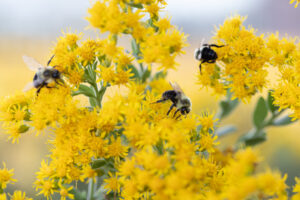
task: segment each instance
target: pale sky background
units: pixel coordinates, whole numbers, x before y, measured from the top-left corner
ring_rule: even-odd
[[[166,9],[169,16],[172,16],[172,22],[178,26],[183,28],[183,31],[189,34],[192,39],[196,38],[196,34],[200,34],[206,36],[210,35],[214,25],[221,24],[227,16],[237,13],[243,15],[248,15],[248,19],[245,24],[250,24],[262,31],[274,31],[278,30],[282,33],[288,32],[291,35],[295,35],[300,32],[299,24],[300,14],[300,8],[296,9],[289,4],[289,0],[196,0],[168,0],[168,5]],[[72,30],[78,30],[82,31],[89,23],[83,18],[87,16],[87,8],[91,6],[91,1],[85,0],[0,0],[0,36],[37,37],[47,38],[52,40],[63,30],[67,27],[72,27]]]

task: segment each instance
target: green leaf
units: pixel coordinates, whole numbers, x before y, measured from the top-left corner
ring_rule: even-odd
[[[91,79],[90,74],[88,68],[85,68],[84,70],[84,74],[82,78],[83,80],[83,81],[91,83],[89,82],[93,82],[92,77]]]
[[[161,78],[165,78],[167,76],[167,72],[161,71],[154,74],[156,75],[153,76],[153,80],[160,79]]]
[[[263,97],[260,97],[257,103],[254,113],[253,118],[253,122],[256,127],[259,128],[263,125],[264,121],[264,120],[267,116],[268,112],[268,109],[265,101]]]
[[[89,76],[92,82],[95,82],[96,80],[96,74],[95,70],[97,65],[97,62],[95,62],[91,65],[89,65],[87,69],[88,69]]]
[[[18,133],[24,133],[28,131],[30,127],[24,124],[20,126],[18,131],[20,132]]]
[[[135,58],[139,60],[141,58],[139,56],[140,52],[139,45],[137,44],[135,39],[132,39],[131,42],[132,51]]]
[[[99,106],[98,105],[98,103],[96,98],[90,97],[89,100],[90,105],[93,107]]]
[[[130,65],[129,64],[128,69],[131,69],[131,71],[134,75],[133,78],[138,79],[139,77],[139,73],[137,69],[136,69],[134,65]]]
[[[238,99],[233,99],[235,100],[224,100],[220,102],[221,112],[221,114],[219,116],[220,119],[224,118],[230,114],[237,106],[239,102]]]
[[[232,125],[226,125],[228,126],[224,126],[222,127],[217,129],[216,132],[216,136],[217,134],[220,138],[221,137],[230,133],[232,133],[236,131],[236,127]]]
[[[138,3],[125,3],[128,5],[132,7],[138,8],[139,9],[143,9],[143,5],[140,3],[136,4]]]
[[[131,41],[131,45],[133,53],[136,54],[138,53],[138,49],[137,44],[135,40],[136,39],[132,39]]]
[[[272,125],[277,126],[281,126],[288,125],[297,121],[297,120],[292,121],[292,118],[288,116],[283,116],[283,117],[276,119],[273,121]]]
[[[256,129],[253,129],[251,130],[247,133],[239,138],[239,142],[241,142],[245,144],[247,146],[253,146],[263,142],[266,141],[266,133],[263,131],[262,130],[258,132]]]
[[[87,191],[79,191],[78,189],[74,189],[72,190],[74,194],[74,196],[75,198],[73,199],[78,200],[86,200],[87,193],[85,192]]]
[[[147,69],[143,74],[142,77],[142,82],[144,82],[148,79],[146,78],[149,78],[151,74],[151,71]]]
[[[244,140],[246,146],[254,146],[263,142],[266,141],[266,134],[267,133],[263,132],[261,134],[245,140],[245,142]]]
[[[271,90],[269,90],[268,93],[268,97],[267,101],[269,110],[273,113],[277,110],[279,109],[279,107],[274,105],[273,103],[274,101],[274,97],[272,95],[273,91]]]
[[[74,91],[72,94],[72,96],[76,96],[77,95],[82,94],[88,97],[91,97],[96,98],[96,96],[94,90],[94,89],[82,84],[81,83],[77,91]]]
[[[101,167],[105,165],[106,163],[106,161],[101,159],[97,160],[96,160],[92,162],[92,169],[96,169]]]

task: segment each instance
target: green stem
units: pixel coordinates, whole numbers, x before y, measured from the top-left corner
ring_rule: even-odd
[[[286,110],[281,110],[281,111],[274,113],[271,118],[264,123],[262,127],[265,128],[265,127],[273,125],[274,120],[278,117],[281,115],[279,114],[281,114]]]
[[[93,200],[94,198],[94,182],[93,178],[90,178],[88,186],[87,200]]]

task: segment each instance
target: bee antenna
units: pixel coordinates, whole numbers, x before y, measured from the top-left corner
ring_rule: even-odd
[[[55,55],[56,54],[52,55],[52,56],[47,63],[47,65],[48,67],[54,57]]]

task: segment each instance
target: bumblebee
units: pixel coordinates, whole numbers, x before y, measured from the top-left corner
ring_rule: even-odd
[[[183,91],[177,83],[172,83],[170,82],[171,87],[172,85],[173,90],[169,90],[164,92],[161,99],[153,103],[160,103],[169,100],[171,100],[173,104],[172,104],[167,113],[168,116],[169,114],[174,107],[176,107],[177,108],[173,116],[174,118],[178,112],[182,113],[175,119],[177,119],[182,115],[187,115],[191,110],[191,106],[192,104],[190,99],[185,95]]]
[[[196,60],[202,61],[201,62],[199,66],[200,72],[201,74],[201,65],[206,62],[207,63],[215,63],[218,57],[217,54],[211,47],[215,47],[220,48],[225,46],[223,45],[219,45],[221,46],[214,44],[203,44],[203,39],[202,41],[199,48],[196,49],[194,55]]]
[[[54,54],[47,63],[46,67],[37,62],[35,59],[24,55],[23,58],[24,62],[25,62],[29,69],[36,72],[35,76],[34,74],[33,82],[32,82],[25,86],[24,91],[26,91],[32,88],[37,88],[37,94],[39,94],[40,90],[44,87],[51,88],[47,85],[53,82],[60,84],[59,80],[60,81],[62,81],[61,77],[61,73],[56,69],[55,70],[56,66],[53,67],[49,66],[54,56]]]

